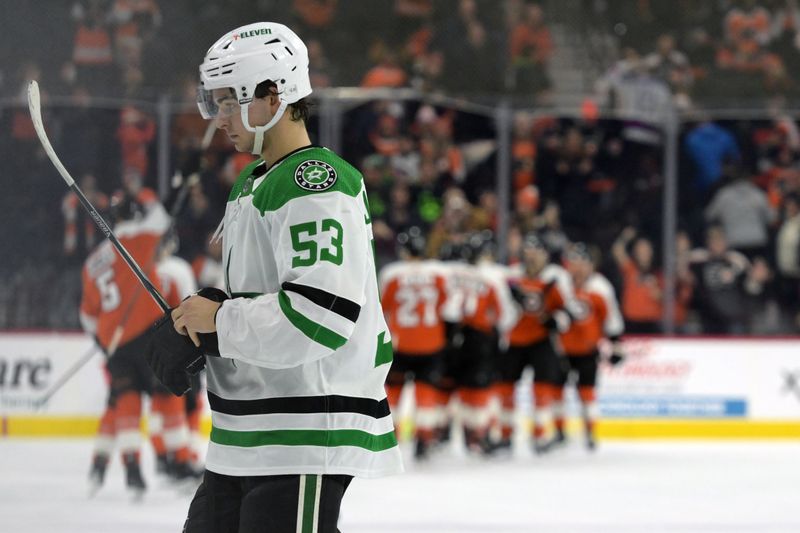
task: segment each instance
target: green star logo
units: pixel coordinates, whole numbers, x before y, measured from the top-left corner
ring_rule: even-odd
[[[295,172],[295,181],[297,185],[306,190],[313,191],[321,191],[326,190],[333,186],[337,179],[337,175],[333,167],[327,163],[316,160],[310,160],[302,163],[298,166]]]

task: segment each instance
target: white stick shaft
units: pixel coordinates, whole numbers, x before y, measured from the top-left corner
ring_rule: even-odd
[[[44,129],[41,112],[40,92],[37,81],[33,80],[29,82],[27,94],[29,110],[35,130],[46,153],[68,186],[72,186],[74,180],[61,162],[54,150],[48,138]]]
[[[117,238],[107,223],[83,193],[79,187],[60,161],[53,148],[44,129],[42,121],[39,89],[36,81],[32,80],[28,86],[29,111],[39,139],[51,161],[74,193],[100,229],[111,242],[119,254],[154,300],[164,312],[169,310],[168,304],[158,290],[147,277],[133,258]]]

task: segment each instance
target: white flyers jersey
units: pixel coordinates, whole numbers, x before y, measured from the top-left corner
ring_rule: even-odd
[[[624,330],[624,322],[616,295],[613,287],[609,280],[602,274],[595,272],[589,278],[586,282],[583,288],[585,291],[595,293],[601,296],[606,304],[607,314],[603,326],[604,334],[609,337],[615,337],[623,334]]]
[[[197,291],[197,285],[191,265],[183,259],[177,256],[171,255],[160,260],[156,266],[157,273],[164,287],[172,286],[177,296],[181,301]]]

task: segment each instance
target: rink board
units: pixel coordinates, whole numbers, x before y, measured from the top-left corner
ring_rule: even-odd
[[[598,396],[602,419],[598,426],[598,437],[624,439],[649,438],[693,438],[800,439],[800,340],[789,339],[652,338],[637,337],[626,340],[628,360],[618,368],[601,367]],[[104,372],[105,357],[97,353],[45,404],[40,401],[67,372],[92,349],[92,339],[77,333],[0,333],[0,436],[86,436],[94,434],[107,395],[107,379]],[[521,417],[529,418],[528,388],[520,387],[520,404]],[[568,394],[570,413],[578,413],[573,394]]]

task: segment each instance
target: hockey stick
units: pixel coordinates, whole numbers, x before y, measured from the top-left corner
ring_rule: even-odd
[[[200,181],[199,172],[195,172],[189,175],[187,179],[183,179],[182,173],[179,172],[180,180],[178,181],[180,188],[169,212],[170,218],[170,226],[164,234],[165,236],[169,235],[175,226],[177,217],[181,210],[188,196],[189,188]],[[115,329],[108,347],[108,358],[112,357],[116,350],[121,339],[126,324],[131,312],[141,293],[140,288],[139,286],[124,312],[119,324]],[[202,139],[200,149],[201,155],[209,147],[216,129],[215,123],[212,120],[207,128]],[[157,259],[155,255],[152,260],[153,264]]]
[[[76,361],[42,397],[32,401],[33,407],[36,409],[43,407],[55,393],[59,391],[67,382],[91,360],[100,349],[100,347],[95,341],[93,344],[78,361]]]
[[[28,86],[27,95],[30,115],[37,135],[47,155],[71,190],[75,193],[82,205],[88,212],[99,228],[109,240],[145,289],[164,313],[170,310],[169,306],[164,298],[144,273],[141,268],[120,242],[107,223],[87,198],[63,165],[54,150],[48,138],[43,125],[41,110],[40,92],[37,80],[31,80]],[[188,371],[193,374],[198,373],[205,358],[201,355],[190,364]]]
[[[170,309],[164,298],[117,238],[107,223],[87,198],[63,165],[54,150],[44,129],[41,112],[40,94],[38,84],[35,80],[29,82],[27,94],[30,114],[37,135],[47,155],[69,187],[76,195],[83,206],[88,212],[99,228],[109,240],[134,274],[164,313]]]

